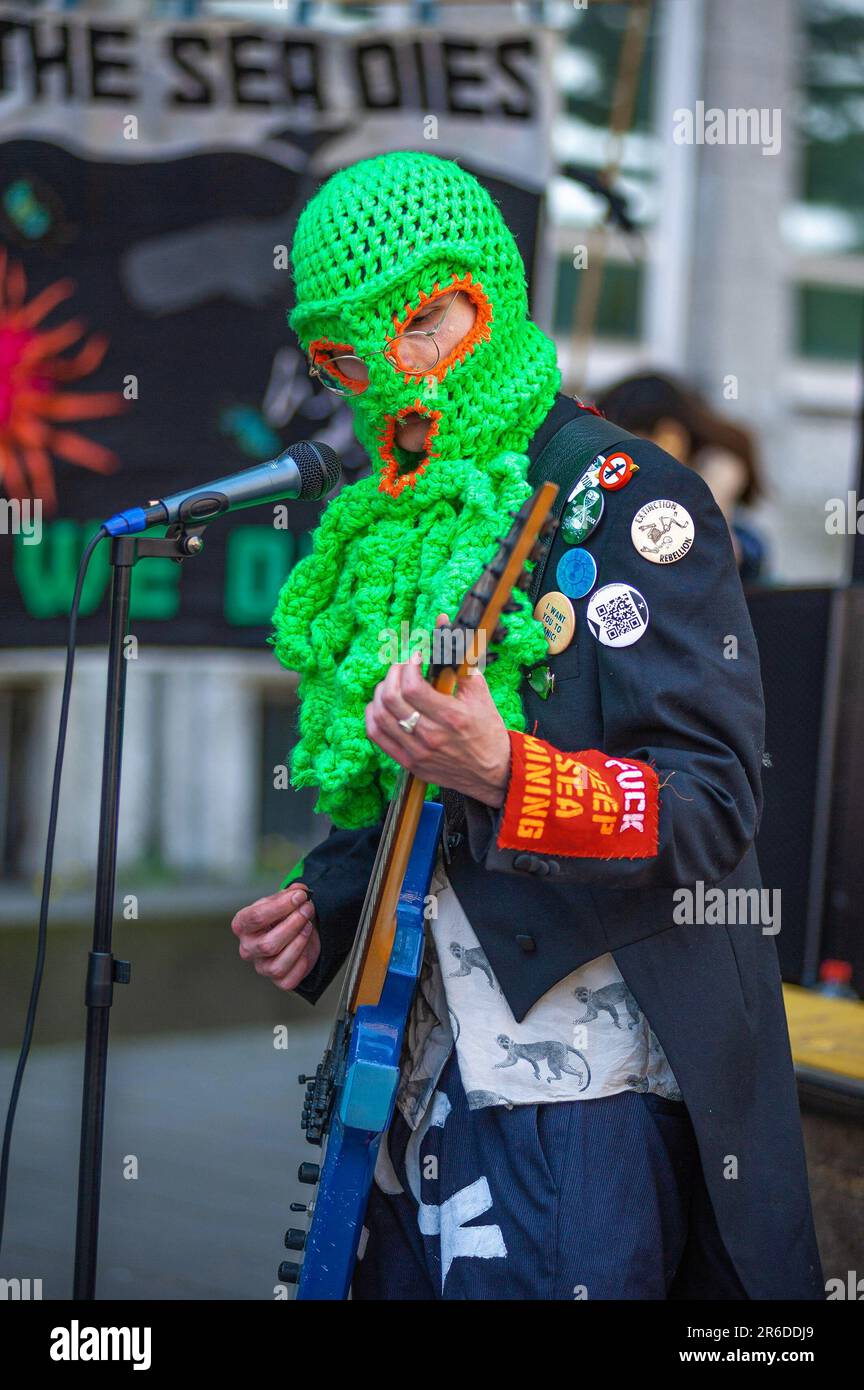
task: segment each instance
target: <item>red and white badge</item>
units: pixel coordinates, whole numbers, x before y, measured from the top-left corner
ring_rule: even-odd
[[[630,456],[623,452],[616,452],[607,456],[600,468],[598,476],[599,485],[606,490],[611,491],[618,490],[626,485],[638,469]]]

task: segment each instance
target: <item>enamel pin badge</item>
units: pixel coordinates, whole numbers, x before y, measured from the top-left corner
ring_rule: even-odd
[[[629,455],[623,452],[617,451],[607,456],[600,467],[598,477],[599,485],[607,491],[616,491],[627,485],[638,468]]]

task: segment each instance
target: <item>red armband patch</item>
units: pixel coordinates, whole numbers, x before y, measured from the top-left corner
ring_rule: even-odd
[[[658,776],[652,767],[638,760],[615,758],[597,750],[562,752],[540,738],[510,730],[511,774],[497,846],[502,849],[534,850],[540,853],[589,858],[650,858],[658,853]]]

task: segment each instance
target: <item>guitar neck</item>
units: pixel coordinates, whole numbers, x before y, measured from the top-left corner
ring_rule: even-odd
[[[393,834],[388,844],[384,844],[384,833],[379,851],[382,860],[377,892],[369,914],[367,929],[359,931],[354,949],[357,955],[348,1001],[350,1012],[362,1005],[375,1005],[379,1000],[386,976],[396,930],[396,911],[428,784],[413,776],[405,778],[404,791],[397,809]]]
[[[386,977],[396,931],[396,911],[429,783],[404,773],[387,813],[340,1000],[340,1015],[353,1013],[359,1006],[378,1004]],[[466,629],[497,637],[499,618],[528,558],[538,558],[531,553],[558,489],[552,482],[543,484],[517,514],[511,536],[466,595],[456,622]],[[427,677],[437,692],[450,695],[468,672],[468,661],[465,657],[455,665],[431,666]]]
[[[396,911],[403,882],[413,846],[428,785],[412,774],[403,774],[398,790],[389,807],[354,947],[346,981],[346,1003],[350,1013],[362,1005],[375,1005],[379,1000],[386,976],[396,930]],[[457,670],[446,668],[430,673],[431,682],[438,693],[452,694],[459,677],[465,674],[465,662]]]

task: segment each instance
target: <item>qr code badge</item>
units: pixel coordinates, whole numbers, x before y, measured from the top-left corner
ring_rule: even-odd
[[[632,586],[622,583],[613,583],[604,586],[593,594],[588,605],[586,616],[591,634],[604,645],[612,647],[626,647],[636,642],[647,629],[649,618],[648,607],[642,594]]]

